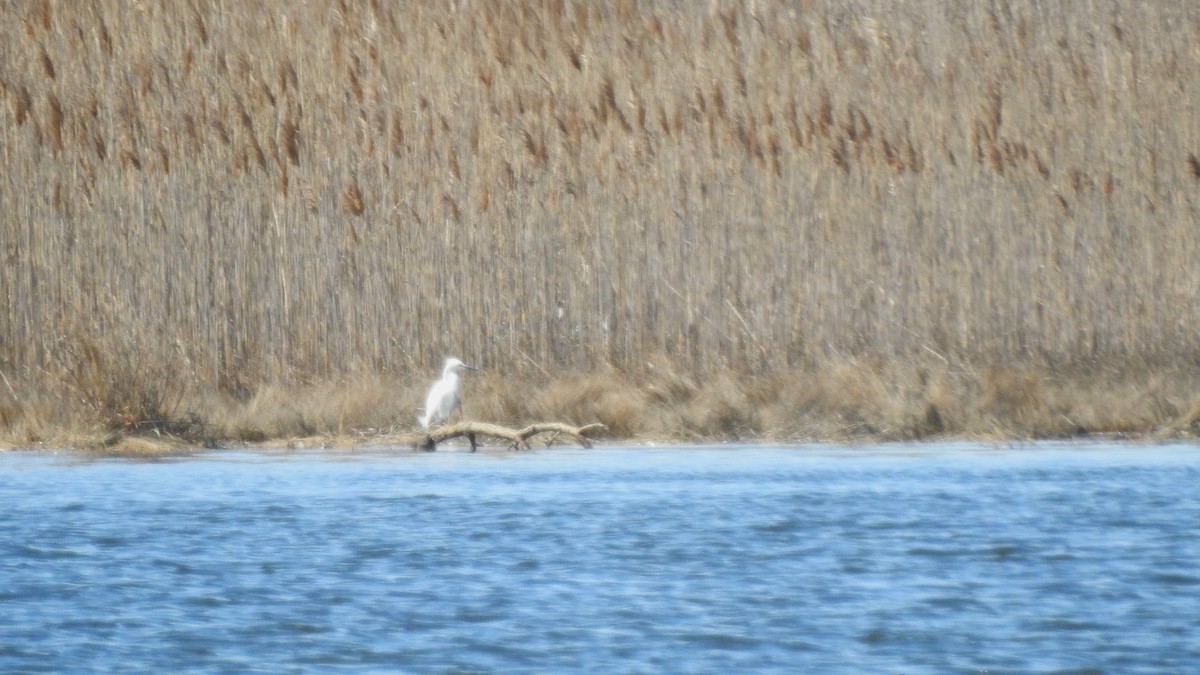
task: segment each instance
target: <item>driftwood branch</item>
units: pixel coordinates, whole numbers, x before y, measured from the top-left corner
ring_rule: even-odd
[[[435,451],[437,444],[459,437],[467,437],[471,444],[472,453],[477,449],[477,436],[487,436],[500,439],[508,442],[510,449],[529,449],[531,439],[541,434],[553,434],[547,445],[560,435],[568,436],[585,448],[593,447],[587,435],[598,433],[606,428],[603,424],[596,423],[578,427],[562,423],[549,422],[532,424],[522,429],[514,429],[484,422],[462,422],[452,425],[444,426],[416,437],[412,444],[416,450]]]

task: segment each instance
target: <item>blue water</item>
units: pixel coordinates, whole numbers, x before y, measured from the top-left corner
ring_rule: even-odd
[[[31,452],[0,453],[0,671],[315,672],[346,670],[436,672],[1200,672],[1200,448],[1193,446],[968,446],[640,448],[556,449],[522,453],[259,453],[222,451],[150,462]]]

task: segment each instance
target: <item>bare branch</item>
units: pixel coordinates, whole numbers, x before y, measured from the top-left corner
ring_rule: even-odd
[[[444,426],[429,432],[408,439],[415,449],[434,451],[438,444],[459,437],[466,437],[470,440],[473,453],[477,447],[477,436],[487,436],[500,439],[508,442],[510,449],[530,449],[530,439],[540,434],[554,433],[547,445],[558,435],[568,435],[585,448],[593,447],[587,436],[603,431],[606,427],[602,424],[594,423],[580,427],[576,427],[563,423],[552,422],[534,423],[522,429],[514,429],[493,424],[480,422],[461,422],[456,424]]]

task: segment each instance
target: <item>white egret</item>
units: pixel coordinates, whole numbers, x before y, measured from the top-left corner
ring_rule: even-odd
[[[433,423],[447,420],[455,410],[461,411],[461,405],[459,395],[459,372],[466,370],[479,370],[467,365],[457,358],[448,358],[445,363],[441,378],[433,384],[427,395],[424,414],[418,417],[418,421],[427,429]]]

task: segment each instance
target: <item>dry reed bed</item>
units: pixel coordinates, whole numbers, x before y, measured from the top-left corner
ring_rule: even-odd
[[[422,381],[449,352],[489,367],[476,409],[502,423],[526,415],[602,416],[618,433],[694,437],[1069,433],[1073,430],[1189,430],[1200,354],[1198,249],[1200,10],[1181,3],[853,1],[704,4],[673,2],[292,3],[46,2],[6,4],[0,24],[0,284],[0,427],[17,440],[88,425],[246,438],[408,425]]]

